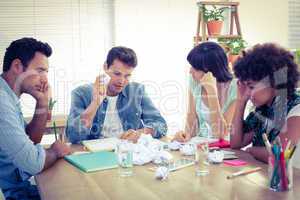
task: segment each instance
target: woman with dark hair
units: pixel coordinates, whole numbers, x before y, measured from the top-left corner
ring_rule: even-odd
[[[181,142],[185,142],[189,140],[194,136],[198,136],[222,138],[229,132],[227,131],[232,119],[235,107],[236,91],[236,80],[233,79],[233,75],[229,72],[227,57],[222,47],[214,42],[204,42],[193,48],[189,53],[187,57],[188,62],[191,64],[190,73],[189,99],[189,103],[185,128],[186,129],[175,134],[174,139]]]
[[[267,162],[268,158],[268,154],[263,141],[262,134],[265,133],[271,143],[279,135],[281,141],[285,146],[289,139],[292,145],[296,145],[300,137],[299,131],[300,129],[300,96],[296,94],[295,89],[297,85],[299,74],[297,70],[297,65],[294,61],[293,55],[288,51],[281,47],[271,43],[257,45],[247,51],[244,56],[235,63],[234,70],[235,74],[238,79],[238,96],[236,110],[233,121],[233,129],[230,141],[232,148],[241,148],[252,143],[252,147],[248,147],[247,151],[257,159],[262,161]],[[244,110],[249,99],[255,107],[255,111],[251,112],[244,121]]]

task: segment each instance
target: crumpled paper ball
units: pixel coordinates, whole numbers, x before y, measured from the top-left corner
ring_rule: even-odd
[[[160,164],[166,161],[168,162],[169,161],[173,159],[173,158],[172,154],[167,151],[163,150],[158,152],[157,153],[154,159],[153,160],[154,163],[156,164]]]
[[[153,143],[153,139],[151,135],[149,134],[141,134],[141,136],[139,138],[137,143],[142,145],[144,146],[148,146],[152,141]]]
[[[154,159],[155,155],[152,151],[145,146],[139,144],[135,144],[134,146],[133,157],[133,164],[136,165],[143,165],[150,162]]]
[[[183,145],[179,142],[177,141],[173,141],[169,143],[168,146],[169,149],[174,151],[179,150],[182,146]]]
[[[180,151],[183,156],[184,155],[188,156],[195,155],[196,148],[195,150],[195,144],[191,143],[189,143],[184,145],[180,148]]]
[[[159,180],[164,180],[168,178],[169,172],[168,168],[163,166],[162,167],[158,167],[155,172],[155,178]]]
[[[166,154],[168,153],[163,152],[162,154],[163,146],[165,143],[159,140],[155,139],[153,139],[151,135],[142,134],[137,143],[138,144],[133,144],[133,164],[136,165],[143,165],[152,161],[153,161],[159,157],[165,158],[167,159],[170,157],[169,152],[167,156]]]
[[[212,151],[214,152],[209,152],[208,155],[208,160],[210,163],[217,164],[222,163],[224,158],[224,154],[223,151]]]

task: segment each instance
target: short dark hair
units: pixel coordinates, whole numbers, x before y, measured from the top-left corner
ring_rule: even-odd
[[[9,70],[12,63],[14,59],[20,59],[21,62],[24,67],[24,71],[28,66],[29,62],[34,58],[36,52],[39,52],[43,54],[48,57],[50,57],[52,53],[52,48],[46,43],[44,43],[33,38],[22,38],[12,42],[6,50],[4,57],[3,66],[3,72],[7,72]]]
[[[287,89],[287,94],[289,98],[294,94],[295,90],[298,81],[299,73],[297,69],[297,64],[295,63],[293,54],[289,51],[280,46],[273,43],[267,43],[263,44],[258,44],[244,53],[244,55],[235,62],[234,67],[235,76],[242,81],[259,81],[267,77],[269,81],[272,88],[277,89]]]
[[[229,70],[228,65],[228,60],[226,55],[222,47],[216,43],[214,42],[204,42],[194,47],[189,53],[187,57],[188,62],[189,62],[194,69],[204,71],[205,73],[210,72],[211,72],[218,82],[226,82],[232,80],[233,76]]]
[[[131,49],[126,47],[120,46],[116,46],[118,47],[113,47],[108,53],[106,60],[107,67],[109,68],[112,64],[115,59],[117,59],[124,63],[125,64],[133,68],[137,66],[137,58],[136,53]]]

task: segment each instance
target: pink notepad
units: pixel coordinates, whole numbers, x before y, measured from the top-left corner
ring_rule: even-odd
[[[219,139],[219,140],[215,142],[211,142],[209,145],[209,147],[214,147],[225,148],[229,148],[230,146],[230,145],[229,141],[223,139]]]
[[[237,160],[227,160],[223,162],[225,165],[232,166],[244,166],[248,164],[246,161],[235,159]]]

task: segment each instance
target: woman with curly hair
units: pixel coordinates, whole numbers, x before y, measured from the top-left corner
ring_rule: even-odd
[[[296,92],[297,83],[299,74],[297,70],[297,65],[294,61],[294,57],[291,52],[277,45],[271,43],[261,44],[257,45],[243,54],[245,55],[237,61],[234,66],[234,70],[235,74],[238,79],[238,95],[233,122],[233,127],[230,139],[231,148],[242,148],[252,143],[252,147],[248,147],[247,151],[257,159],[262,161],[267,162],[268,158],[268,153],[264,145],[262,134],[266,133],[269,141],[273,142],[276,137],[279,136],[284,146],[290,140],[292,145],[296,145],[300,137],[299,131],[300,129],[300,97]],[[244,110],[249,99],[255,107],[255,110],[248,115],[244,121]]]
[[[174,139],[180,142],[185,142],[191,139],[191,137],[198,136],[206,137],[223,138],[228,134],[228,128],[232,120],[235,107],[235,102],[237,95],[237,80],[233,79],[233,75],[229,70],[227,57],[222,47],[214,42],[203,42],[191,50],[188,55],[187,59],[191,66],[190,71],[189,94],[189,102],[186,123],[184,131],[180,131],[175,135]]]

